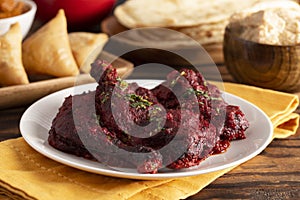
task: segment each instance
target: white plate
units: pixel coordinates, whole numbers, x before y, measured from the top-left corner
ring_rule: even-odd
[[[199,166],[183,170],[169,170],[155,174],[141,174],[130,171],[123,171],[105,166],[99,163],[59,151],[49,145],[47,141],[48,135],[48,130],[50,129],[52,121],[58,111],[58,108],[62,105],[64,98],[72,94],[79,94],[85,91],[96,89],[96,84],[92,84],[87,84],[66,89],[56,92],[41,99],[29,107],[24,113],[20,122],[20,130],[22,135],[28,144],[40,153],[56,161],[64,164],[73,167],[90,172],[109,176],[125,178],[149,180],[171,178],[191,176],[220,170],[240,164],[252,158],[264,150],[271,141],[273,130],[271,122],[264,112],[254,105],[236,96],[226,93],[223,94],[226,101],[231,104],[240,106],[250,123],[250,126],[246,132],[247,139],[241,140],[233,141],[225,153],[211,156],[200,164]],[[162,81],[146,80],[134,80],[141,86],[150,88],[160,83]]]

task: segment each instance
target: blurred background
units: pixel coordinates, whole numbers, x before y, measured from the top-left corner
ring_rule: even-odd
[[[36,17],[35,28],[46,22],[55,16],[60,8],[64,9],[67,18],[68,24],[68,32],[80,31],[99,32],[101,31],[100,23],[106,16],[110,15],[115,7],[125,2],[125,0],[34,0],[36,3],[38,8]]]

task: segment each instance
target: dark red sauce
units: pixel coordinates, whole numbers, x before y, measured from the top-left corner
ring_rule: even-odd
[[[169,74],[165,82],[150,90],[139,86],[135,83],[128,83],[120,79],[112,66],[105,64],[98,60],[92,66],[91,74],[98,83],[96,91],[67,97],[54,120],[50,129],[48,141],[50,145],[62,151],[89,159],[93,159],[111,166],[136,168],[141,173],[156,173],[163,167],[174,169],[181,169],[197,165],[211,155],[225,152],[230,145],[230,141],[245,138],[245,130],[250,126],[239,106],[229,105],[224,101],[218,88],[206,81],[200,73],[189,69],[183,69],[179,72],[174,71]]]

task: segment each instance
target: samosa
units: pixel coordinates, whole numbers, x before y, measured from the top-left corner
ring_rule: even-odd
[[[29,84],[28,78],[22,63],[22,34],[21,29],[19,23],[11,25],[9,31],[0,37],[0,86],[6,86],[24,84]]]
[[[79,71],[71,50],[68,35],[67,25],[67,21],[63,10],[61,8],[55,17],[26,39],[23,43],[23,63],[27,73],[30,75],[48,75],[57,77],[72,76],[79,74]]]

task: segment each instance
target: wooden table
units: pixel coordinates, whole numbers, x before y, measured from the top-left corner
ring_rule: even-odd
[[[296,135],[293,136],[286,139],[278,139],[273,141],[262,153],[251,160],[243,164],[226,174],[216,180],[197,194],[187,199],[191,200],[206,199],[280,199],[300,199],[300,130],[298,130]],[[21,136],[18,127],[20,119],[27,106],[15,108],[0,110],[0,141]],[[232,79],[224,66],[219,66],[219,69],[225,81],[232,81]],[[296,113],[300,113],[299,107]],[[0,199],[5,198],[0,196]]]

